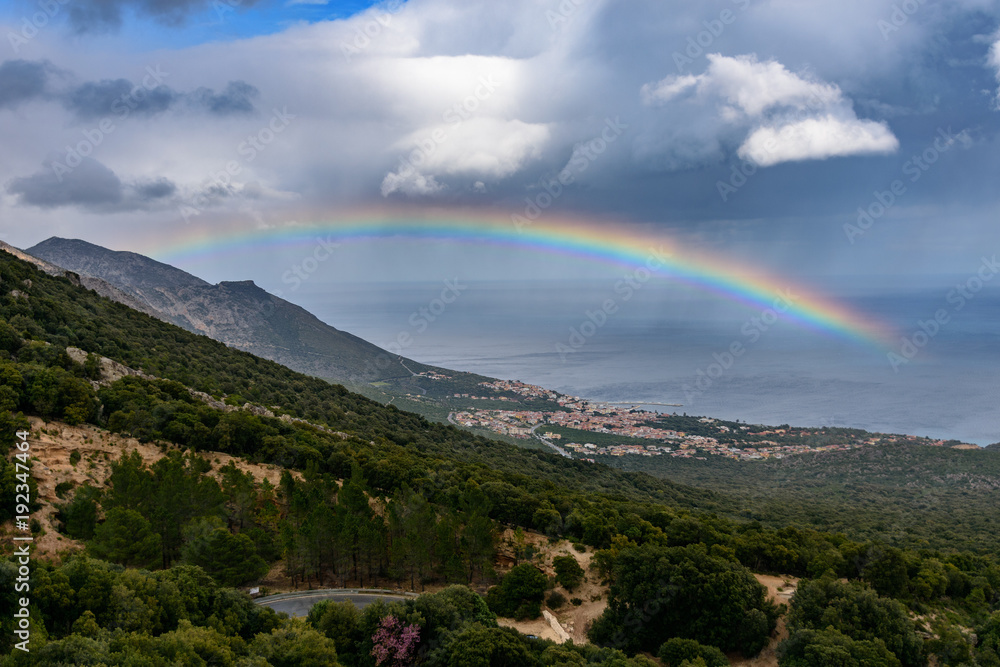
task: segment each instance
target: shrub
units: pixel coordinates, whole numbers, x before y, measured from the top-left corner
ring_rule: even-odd
[[[571,592],[583,582],[585,574],[584,571],[575,558],[571,556],[558,556],[553,559],[553,565],[556,572],[556,581],[568,591]]]
[[[666,667],[679,667],[687,661],[694,662],[701,660],[708,667],[726,667],[730,664],[724,653],[716,647],[703,645],[695,640],[675,637],[664,643],[660,648],[658,655]]]
[[[710,555],[705,546],[669,547],[646,545],[624,548],[617,552],[601,552],[602,559],[609,559],[611,587],[608,596],[608,608],[592,625],[588,633],[594,643],[611,643],[624,634],[624,645],[616,647],[630,652],[643,650],[655,651],[672,637],[683,636],[727,650],[738,650],[748,656],[756,655],[766,645],[779,613],[778,608],[767,600],[766,591],[746,568],[729,560]],[[634,613],[637,609],[650,609],[637,624]]]
[[[502,580],[500,585],[492,587],[487,594],[487,603],[491,611],[500,616],[512,618],[537,618],[541,612],[541,602],[548,584],[547,577],[533,565],[523,564],[513,568]]]

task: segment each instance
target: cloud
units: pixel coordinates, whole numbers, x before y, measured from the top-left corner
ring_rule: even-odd
[[[167,110],[177,101],[179,95],[167,87],[162,85],[149,89],[134,85],[126,79],[117,79],[85,83],[68,93],[64,100],[64,106],[82,119],[100,118],[127,109],[138,115],[151,116]]]
[[[96,207],[119,204],[123,198],[124,186],[116,174],[101,163],[91,158],[84,158],[76,168],[64,175],[58,175],[50,168],[32,175],[13,179],[7,186],[8,193],[19,197],[19,203],[42,208],[52,208],[76,205],[87,207]]]
[[[694,132],[674,132],[660,138],[659,146],[645,146],[645,154],[667,153],[660,161],[675,168],[695,166],[720,157],[728,143],[738,142],[737,155],[765,167],[785,162],[823,159],[842,156],[891,153],[898,149],[899,142],[885,123],[858,118],[851,103],[838,86],[793,73],[776,61],[759,62],[754,54],[730,57],[710,53],[708,67],[703,74],[674,76],[642,86],[639,95],[646,106],[662,109],[672,121],[683,120],[679,125]],[[647,135],[646,144],[656,143]]]
[[[446,188],[437,181],[433,175],[427,175],[413,168],[402,168],[397,171],[388,173],[384,178],[380,190],[384,198],[397,192],[413,196],[423,196],[432,195],[442,191]]]
[[[260,95],[258,88],[242,80],[230,80],[220,93],[209,87],[201,87],[189,93],[178,92],[160,83],[160,76],[166,75],[152,68],[140,85],[123,78],[88,81],[78,84],[66,85],[65,81],[54,90],[52,84],[53,74],[62,72],[46,61],[7,60],[0,65],[0,108],[13,108],[24,102],[36,99],[61,100],[63,106],[79,119],[90,120],[111,116],[123,117],[132,114],[149,117],[162,113],[185,103],[191,109],[221,116],[240,114],[253,114],[256,110],[254,102]]]
[[[817,118],[811,118],[774,127],[762,127],[754,130],[738,150],[738,156],[765,167],[787,162],[855,155],[892,153],[898,149],[900,143],[883,124],[870,121],[846,120],[830,115]]]
[[[800,109],[840,102],[842,97],[837,86],[809,81],[790,72],[778,62],[758,62],[755,55],[728,57],[717,54],[708,54],[708,70],[702,75],[673,76],[654,84],[648,84],[641,89],[643,99],[649,104],[664,103],[683,95],[692,93],[703,99],[720,100],[730,107],[739,109],[748,116],[757,117],[769,110],[780,107],[788,107]]]
[[[22,60],[9,60],[0,65],[0,108],[14,107],[23,102],[42,97],[45,95],[51,69],[51,65],[45,62],[34,62]]]
[[[427,195],[439,192],[446,187],[439,181],[451,177],[458,177],[471,183],[502,180],[518,172],[528,163],[539,158],[550,137],[550,130],[546,125],[528,123],[518,120],[504,120],[493,118],[475,118],[458,124],[426,127],[403,140],[395,147],[403,151],[410,149],[401,160],[398,168],[385,175],[381,187],[382,196],[387,196],[397,191],[412,195]]]
[[[85,57],[68,60],[90,40],[58,40],[56,31],[32,43],[37,57],[73,63],[77,81],[50,75],[45,93],[7,94],[9,101],[33,99],[30,118],[0,110],[0,184],[35,172],[43,155],[65,156],[91,131],[128,80],[139,83],[144,62],[157,62],[170,72],[163,100],[145,102],[136,122],[120,122],[91,155],[113,168],[123,182],[122,207],[140,194],[136,176],[166,177],[177,189],[159,200],[195,201],[199,209],[234,212],[247,202],[278,217],[285,200],[269,196],[251,200],[250,186],[300,197],[294,205],[315,209],[383,203],[383,197],[434,198],[435,203],[515,209],[568,165],[585,162],[576,148],[600,135],[606,118],[621,117],[630,130],[564,188],[557,207],[683,225],[721,215],[756,221],[806,210],[815,215],[857,209],[856,193],[870,190],[867,180],[924,149],[940,123],[960,128],[988,126],[1000,53],[984,68],[995,35],[978,42],[959,37],[985,28],[979,18],[940,39],[930,6],[885,41],[875,25],[889,10],[867,0],[817,0],[813,3],[735,2],[665,3],[660,0],[588,1],[553,25],[546,14],[560,4],[526,0],[490,1],[414,0],[390,8],[383,4],[344,18],[269,24],[242,20],[148,43],[140,41],[150,28],[130,25],[144,3],[105,0],[120,11],[128,32]],[[716,184],[743,155],[767,165],[798,161],[803,168],[763,170],[732,204],[717,197]],[[682,68],[675,59],[725,8],[738,17]],[[973,182],[996,168],[982,155],[978,168],[938,169],[925,182]],[[897,135],[904,148],[890,160],[829,159],[892,151]],[[205,184],[226,171],[233,189],[205,190]],[[294,120],[269,126],[269,111],[286,108]],[[181,3],[189,12],[205,8],[209,24],[215,16],[206,1]],[[935,193],[929,184],[906,198],[914,203]],[[72,0],[62,9],[98,6],[97,0]],[[446,138],[415,152],[438,129]],[[457,107],[463,113],[457,126],[447,119]]]
[[[110,169],[95,159],[87,157],[82,159],[76,168],[58,173],[49,167],[32,175],[13,179],[7,185],[7,192],[17,198],[19,204],[46,209],[75,206],[93,211],[108,212],[147,209],[172,196],[176,190],[176,186],[165,178],[126,184]]]
[[[998,82],[1000,82],[1000,34],[998,34],[996,41],[993,42],[990,48],[988,56],[988,64],[996,70],[995,74]],[[995,105],[997,109],[1000,109],[1000,90],[998,90],[995,100]]]
[[[216,115],[247,114],[252,113],[256,110],[252,101],[260,96],[259,89],[244,81],[230,81],[222,92],[217,94],[213,90],[206,88],[201,88],[191,93],[190,98],[193,103]]]
[[[162,177],[151,181],[143,182],[135,184],[135,192],[142,200],[156,200],[171,196],[176,192],[177,188],[175,184],[168,179]]]
[[[69,22],[72,29],[79,34],[95,32],[117,31],[122,25],[124,13],[130,12],[139,17],[150,18],[162,24],[176,27],[184,24],[189,16],[212,8],[215,3],[224,0],[74,0],[69,7]],[[234,8],[244,9],[255,4],[258,0],[243,0],[239,2],[224,2],[225,9],[230,12]]]

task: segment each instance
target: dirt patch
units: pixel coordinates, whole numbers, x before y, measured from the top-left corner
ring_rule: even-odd
[[[524,535],[524,545],[533,552],[531,559],[521,559],[520,562],[530,562],[551,577],[556,575],[551,561],[555,556],[568,555],[574,557],[586,573],[583,584],[571,592],[558,585],[554,590],[566,597],[567,603],[558,609],[552,609],[545,605],[556,617],[563,628],[576,644],[588,643],[586,632],[591,622],[603,613],[607,605],[607,587],[601,584],[597,574],[590,570],[594,550],[588,547],[582,552],[566,540],[552,540],[544,535],[526,531]],[[543,619],[525,622],[501,619],[503,625],[515,628],[524,633],[559,641],[555,633]],[[497,569],[504,573],[514,566],[516,549],[514,531],[509,528],[501,535],[498,561],[503,566]],[[583,602],[577,606],[568,601],[575,598]],[[541,626],[546,627],[549,634],[542,634]]]
[[[559,643],[560,640],[555,631],[550,627],[549,623],[541,617],[531,621],[516,621],[512,619],[498,618],[498,624],[502,627],[508,627],[516,629],[523,634],[537,637]]]
[[[731,665],[735,667],[777,667],[778,663],[776,651],[778,645],[788,637],[788,632],[786,626],[786,618],[784,614],[777,622],[776,629],[767,646],[756,658],[744,658],[738,655],[729,655]],[[778,604],[788,605],[796,589],[799,579],[791,576],[779,576],[755,574],[756,579],[767,588],[768,599]]]
[[[83,549],[83,543],[60,534],[56,531],[55,505],[64,503],[71,497],[72,491],[61,500],[56,493],[56,488],[60,483],[71,482],[75,487],[89,482],[92,486],[103,487],[111,473],[111,464],[124,453],[137,451],[146,463],[150,464],[165,456],[168,450],[152,443],[142,443],[133,438],[119,435],[88,425],[71,426],[60,422],[48,422],[31,416],[31,452],[35,462],[32,474],[37,484],[41,508],[31,515],[42,525],[42,534],[37,536],[34,542],[34,552],[37,557],[51,559]],[[282,469],[275,465],[251,463],[221,452],[200,452],[201,456],[213,464],[213,469],[208,475],[218,478],[218,469],[232,461],[240,470],[250,473],[258,483],[265,479],[275,485],[279,484]],[[82,456],[75,466],[70,463],[70,455],[75,449]],[[13,529],[8,523],[7,530]],[[292,474],[301,477],[299,473]]]

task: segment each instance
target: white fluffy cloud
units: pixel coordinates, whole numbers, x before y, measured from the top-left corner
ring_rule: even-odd
[[[502,180],[520,171],[527,163],[540,157],[549,137],[549,130],[545,125],[525,123],[519,120],[502,120],[494,118],[479,118],[462,121],[457,117],[455,125],[442,125],[422,128],[395,146],[403,155],[396,169],[387,173],[380,188],[383,196],[398,192],[413,195],[428,195],[442,191],[446,187],[438,181],[451,176],[459,177],[470,183]]]
[[[877,153],[891,153],[898,149],[899,142],[883,124],[870,121],[846,120],[830,114],[815,118],[810,118],[773,127],[762,127],[753,131],[739,148],[738,155],[761,166],[770,166],[784,162]]]
[[[1000,34],[998,34],[997,39],[992,45],[990,49],[988,59],[989,65],[993,67],[996,71],[996,77],[999,83],[1000,81]],[[997,109],[1000,109],[1000,90],[998,90],[995,101]]]
[[[703,157],[716,156],[727,141],[739,140],[737,154],[762,166],[770,166],[784,162],[823,159],[842,156],[891,153],[898,149],[899,142],[885,123],[858,118],[850,102],[838,86],[793,73],[776,61],[759,62],[753,54],[731,57],[710,53],[704,74],[673,76],[643,86],[639,94],[646,105],[663,109],[667,115],[698,129],[682,141],[679,134],[660,148],[677,156],[698,155],[697,144],[704,146]],[[682,158],[676,164],[686,167]]]

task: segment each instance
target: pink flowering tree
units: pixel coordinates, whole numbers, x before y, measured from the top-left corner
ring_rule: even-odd
[[[404,667],[412,664],[413,653],[419,641],[419,627],[414,624],[408,625],[392,614],[383,618],[376,633],[371,637],[374,645],[371,653],[379,666],[385,665],[389,667]]]

